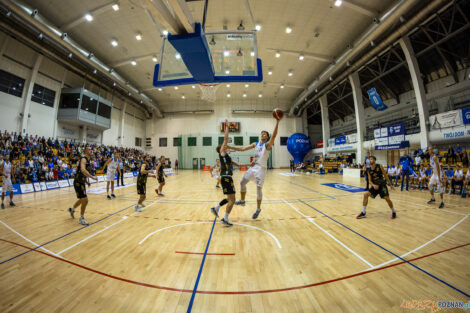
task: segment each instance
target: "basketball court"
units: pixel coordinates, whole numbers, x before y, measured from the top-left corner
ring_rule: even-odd
[[[258,220],[252,220],[251,215],[255,207],[255,188],[248,189],[246,207],[235,206],[231,218],[235,225],[229,229],[215,221],[209,209],[223,194],[214,188],[213,180],[208,173],[197,171],[183,171],[167,180],[168,193],[165,199],[150,195],[143,213],[135,214],[132,205],[136,202],[135,185],[116,190],[117,200],[107,201],[104,194],[90,194],[88,213],[89,227],[79,227],[68,215],[66,208],[74,198],[73,188],[39,194],[24,195],[17,200],[18,208],[0,212],[2,282],[10,282],[2,290],[2,311],[133,312],[185,312],[192,301],[192,312],[359,312],[366,307],[373,311],[402,312],[414,301],[464,301],[468,295],[468,259],[470,255],[469,211],[464,199],[447,202],[446,210],[439,210],[433,205],[427,205],[427,193],[417,191],[408,193],[390,192],[399,217],[393,221],[382,200],[371,201],[366,220],[354,219],[362,205],[362,192],[350,192],[322,185],[326,183],[338,183],[358,187],[362,183],[355,178],[344,179],[336,174],[287,176],[283,170],[272,170],[266,180],[263,210]],[[238,172],[233,176],[236,183],[242,178]],[[149,190],[157,185],[149,179]]]

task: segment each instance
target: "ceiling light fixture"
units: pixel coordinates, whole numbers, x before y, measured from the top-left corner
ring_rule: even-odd
[[[292,32],[292,28],[288,26],[287,26],[285,30],[286,33],[289,34]]]
[[[249,84],[246,84],[244,85],[246,89],[247,88],[249,87]]]
[[[215,45],[216,44],[215,39],[215,38],[213,35],[209,44],[211,45]]]
[[[179,89],[178,86],[175,86],[174,89],[177,90]]]
[[[227,95],[227,98],[229,98],[231,97],[230,93],[227,93],[226,97]]]
[[[276,52],[275,56],[276,58],[280,58],[281,54],[280,56],[280,52]]]
[[[118,11],[119,10],[119,6],[116,2],[116,4],[113,4],[112,7],[114,11]]]
[[[258,31],[262,30],[261,29],[261,25],[260,24],[256,24],[255,26],[255,30]]]
[[[237,29],[241,31],[246,29],[245,28],[243,25],[243,21],[242,20],[237,28]]]
[[[93,71],[93,74],[97,74],[97,70],[95,68]]]
[[[183,99],[185,99],[185,95],[184,94],[180,97]]]
[[[118,46],[118,44],[117,40],[112,40],[111,43],[112,46],[114,47]]]
[[[247,94],[245,93],[243,93],[243,97],[246,98],[247,96]]]
[[[225,57],[229,56],[230,52],[226,50],[225,52],[224,50],[224,55]]]
[[[293,76],[293,72],[291,71],[289,71],[288,74],[289,77]]]
[[[195,85],[192,85],[192,89],[195,89]]]
[[[260,92],[258,96],[260,98],[262,98],[262,94]]]
[[[90,14],[88,13],[84,15],[84,18],[89,22],[93,21],[93,16]]]
[[[304,55],[300,54],[302,55],[299,55],[299,60],[302,61],[304,60]]]
[[[243,54],[241,50],[241,48],[240,48],[237,53],[237,56],[241,57],[242,55],[243,57]]]
[[[176,53],[175,56],[176,59],[181,59],[181,55],[178,53]]]
[[[334,5],[337,7],[341,6],[342,4],[342,0],[336,0]]]
[[[157,62],[158,60],[156,56],[153,56],[152,59],[153,62]]]
[[[227,70],[226,69],[225,74],[229,75],[227,74],[230,74],[230,72],[231,71]]]
[[[281,84],[280,87],[282,89],[285,87],[284,84]]]
[[[249,54],[253,57],[255,56],[255,52],[253,51]]]
[[[162,89],[163,88],[158,88],[158,92],[159,90],[161,93]]]
[[[165,37],[166,36],[169,34],[168,30],[163,30],[162,33]]]
[[[138,41],[142,40],[142,34],[138,33],[136,36],[136,38]]]
[[[229,88],[230,86],[230,84],[227,84],[226,87]]]
[[[135,60],[131,60],[131,65],[136,66],[137,64]]]
[[[272,75],[273,72],[272,71],[268,71],[268,75]]]

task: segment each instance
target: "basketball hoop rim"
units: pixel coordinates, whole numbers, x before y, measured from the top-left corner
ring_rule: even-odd
[[[205,87],[214,87],[219,85],[219,83],[207,84],[209,83],[201,83],[198,85]]]

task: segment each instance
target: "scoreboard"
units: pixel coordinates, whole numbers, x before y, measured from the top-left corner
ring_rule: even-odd
[[[228,122],[229,130],[229,132],[240,132],[240,122]],[[221,132],[225,132],[225,122],[222,122],[220,126],[220,130]]]

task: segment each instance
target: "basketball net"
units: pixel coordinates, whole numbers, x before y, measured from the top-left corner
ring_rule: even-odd
[[[216,100],[216,92],[218,88],[221,85],[217,84],[199,84],[199,88],[200,88],[202,93],[201,98],[202,100],[206,100],[211,102],[215,102]]]

